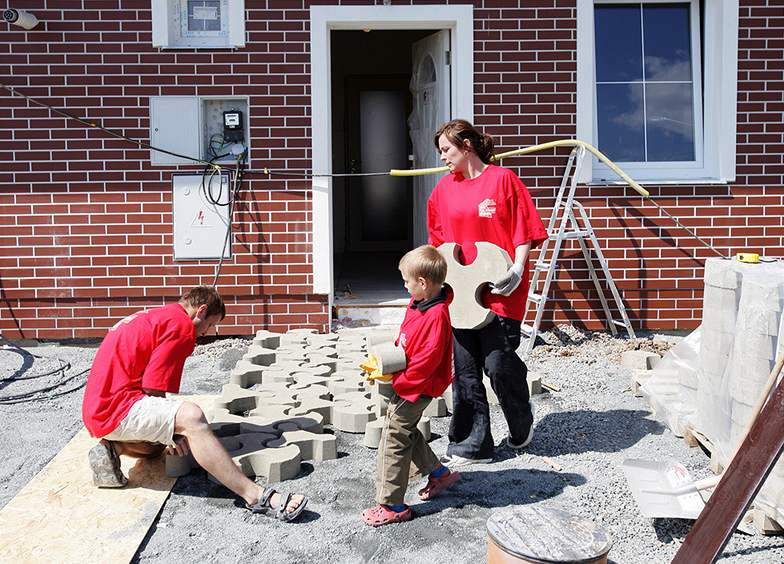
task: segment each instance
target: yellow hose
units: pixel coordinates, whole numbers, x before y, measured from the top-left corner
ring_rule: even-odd
[[[597,149],[588,143],[574,139],[564,139],[544,143],[502,153],[495,155],[491,160],[500,160],[504,158],[519,155],[528,154],[562,146],[582,146],[594,155],[605,164],[631,187],[641,195],[646,198],[650,197],[650,193],[646,190],[638,183],[630,177],[619,167],[606,156]],[[445,173],[449,171],[449,167],[443,166],[443,167],[409,170],[393,169],[389,171],[390,176],[403,177],[408,177],[439,173]]]

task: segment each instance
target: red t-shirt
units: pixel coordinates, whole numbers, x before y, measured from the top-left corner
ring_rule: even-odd
[[[179,304],[172,304],[164,307],[138,312],[120,321],[111,328],[99,348],[89,374],[82,404],[83,422],[93,437],[102,437],[114,431],[126,416],[134,403],[144,396],[143,388],[178,393],[185,360],[194,350],[196,338],[195,326],[183,307]]]
[[[394,374],[392,382],[393,388],[400,397],[411,402],[417,401],[421,395],[436,397],[442,395],[452,381],[452,333],[448,307],[443,294],[436,298],[416,304],[412,300],[409,304],[396,343],[404,350],[407,362],[406,368],[402,371]]]
[[[516,247],[530,241],[533,249],[547,238],[547,233],[525,185],[511,170],[489,164],[477,178],[467,179],[458,174],[449,174],[441,179],[432,193],[428,202],[428,218],[429,240],[432,245],[437,246],[448,241],[460,244],[462,264],[470,264],[476,257],[477,252],[474,243],[478,241],[490,242],[507,251],[513,261]],[[488,287],[482,294],[483,304],[500,316],[522,321],[528,290],[529,274],[527,263],[524,268],[523,279],[517,289],[508,297],[492,294]]]

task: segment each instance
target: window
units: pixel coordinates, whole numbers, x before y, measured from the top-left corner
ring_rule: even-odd
[[[187,16],[182,19],[182,32],[183,36],[218,35],[223,35],[227,34],[226,18],[221,16],[221,6],[222,2],[219,0],[181,0],[182,8]]]
[[[727,180],[734,175],[734,155],[737,49],[737,5],[735,1],[734,42],[732,36],[732,13],[721,0],[691,0],[678,2],[657,0],[638,2],[615,0],[578,3],[578,137],[592,143],[638,181],[656,181]],[[583,175],[583,180],[613,181],[618,178],[603,164],[594,159],[590,176]],[[721,41],[723,53],[711,52],[708,47],[724,36],[730,38],[729,46]]]
[[[152,30],[153,46],[164,48],[208,48],[212,49],[241,47],[245,46],[245,25],[244,0],[152,0]]]

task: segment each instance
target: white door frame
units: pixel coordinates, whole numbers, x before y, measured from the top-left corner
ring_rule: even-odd
[[[451,29],[451,98],[452,116],[473,121],[473,5],[419,5],[415,6],[314,6],[310,7],[311,45],[312,167],[316,173],[332,172],[332,125],[331,52],[330,31],[334,29],[343,30],[374,29]],[[315,177],[312,183],[312,211],[313,293],[329,295],[330,312],[334,296],[333,263],[332,184],[329,177]]]

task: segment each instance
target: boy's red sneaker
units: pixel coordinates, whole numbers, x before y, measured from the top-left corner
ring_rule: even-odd
[[[436,497],[460,480],[461,474],[455,471],[447,470],[444,474],[437,478],[430,476],[429,475],[427,484],[418,493],[421,500],[426,501]]]
[[[376,527],[394,523],[407,521],[413,519],[413,513],[410,507],[406,507],[405,511],[399,512],[394,511],[389,507],[381,504],[362,512],[362,520],[368,525]]]

